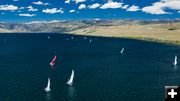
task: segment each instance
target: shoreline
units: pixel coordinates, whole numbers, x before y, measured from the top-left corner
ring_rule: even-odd
[[[107,37],[124,38],[133,39],[149,41],[156,42],[164,43],[169,44],[180,45],[180,23],[174,23],[170,24],[156,24],[138,25],[131,25],[113,26],[92,26],[85,28],[80,29],[73,31],[70,32],[70,34],[82,35],[97,36]]]
[[[119,35],[115,36],[107,35],[91,34],[87,34],[77,33],[67,32],[63,32],[61,33],[52,33],[55,34],[60,34],[71,35],[86,36],[101,37],[114,38],[118,38],[129,39],[140,40],[150,42],[154,42],[164,44],[173,45],[180,46],[180,41],[165,40],[153,38],[136,36],[124,36],[126,35],[122,36],[117,36]],[[38,33],[30,32],[17,32],[3,33],[1,32],[0,34],[13,34],[13,35],[18,33],[21,34],[25,33],[30,34],[34,34],[47,33],[47,34],[51,32],[36,32]]]
[[[73,35],[86,36],[101,37],[105,37],[109,38],[107,37],[112,38],[119,38],[128,39],[139,40],[143,41],[152,42],[164,44],[173,45],[180,46],[180,41],[176,41],[164,40],[151,38],[141,37],[127,36],[121,36],[123,37],[115,36],[107,36],[99,35],[85,34],[70,33],[63,33],[66,34]]]
[[[45,24],[41,23],[35,24],[25,24],[27,25],[21,24],[16,25],[12,24],[6,25],[2,24],[3,28],[0,28],[0,33],[63,33],[67,34],[80,35],[106,37],[119,38],[123,38],[141,40],[169,44],[180,45],[180,22],[176,21],[175,22],[159,21],[148,21],[150,22],[144,21],[145,22],[141,21],[134,20],[136,21],[116,20],[110,20],[106,21],[75,21],[56,23],[57,22]],[[10,26],[14,26],[14,28],[10,30]]]

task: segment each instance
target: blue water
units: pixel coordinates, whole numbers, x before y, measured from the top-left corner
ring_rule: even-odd
[[[164,101],[164,86],[169,85],[180,85],[180,60],[176,68],[173,66],[174,56],[176,55],[180,57],[180,46],[176,46],[149,42],[125,39],[111,38],[89,37],[85,40],[83,36],[78,36],[60,34],[50,34],[44,33],[40,34],[20,34],[1,34],[0,37],[0,101]],[[74,86],[65,85],[69,77],[73,68],[75,71]],[[54,56],[57,55],[57,63],[54,70],[50,68],[49,63]],[[48,77],[51,77],[51,93],[45,93],[44,90],[47,84]],[[120,54],[120,52],[123,47],[125,48],[124,54]],[[92,38],[92,43],[88,42]],[[49,35],[51,39],[47,39]],[[73,41],[71,38],[73,36]]]

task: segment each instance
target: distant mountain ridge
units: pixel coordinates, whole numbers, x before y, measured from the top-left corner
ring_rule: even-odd
[[[27,32],[32,33],[34,32],[39,33],[43,32],[58,33],[64,33],[71,32],[76,30],[83,29],[93,26],[121,26],[135,25],[158,24],[180,22],[180,19],[168,20],[169,19],[164,20],[160,20],[156,19],[152,20],[105,20],[96,19],[92,20],[62,20],[44,21],[34,21],[26,23],[6,23],[4,22],[0,23],[0,33],[4,33],[8,32],[12,33],[19,32]]]

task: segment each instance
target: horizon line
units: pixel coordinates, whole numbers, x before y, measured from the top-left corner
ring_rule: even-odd
[[[39,23],[38,22],[46,23],[50,22],[51,23],[56,22],[60,21],[58,22],[69,21],[89,21],[93,20],[91,21],[95,20],[99,21],[97,20],[125,20],[140,21],[153,21],[160,20],[158,21],[163,20],[168,20],[166,21],[170,20],[168,21],[174,20],[172,21],[176,20],[180,20],[180,18],[167,18],[161,19],[163,18],[159,18],[155,19],[157,18],[151,19],[133,19],[129,18],[131,19],[123,18],[113,18],[115,19],[111,18],[106,18],[108,19],[104,18],[96,18],[92,19],[61,19],[47,20],[39,20],[25,21],[1,21],[0,23],[31,23],[32,22],[37,23],[35,22]]]

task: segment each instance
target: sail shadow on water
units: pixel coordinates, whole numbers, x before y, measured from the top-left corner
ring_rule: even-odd
[[[67,92],[69,101],[73,101],[74,100],[76,96],[76,92],[74,87],[72,86],[68,86],[68,88]]]
[[[177,68],[177,65],[174,65],[174,69],[177,70],[178,66]]]
[[[45,101],[50,101],[51,99],[51,93],[46,93],[45,97]]]

